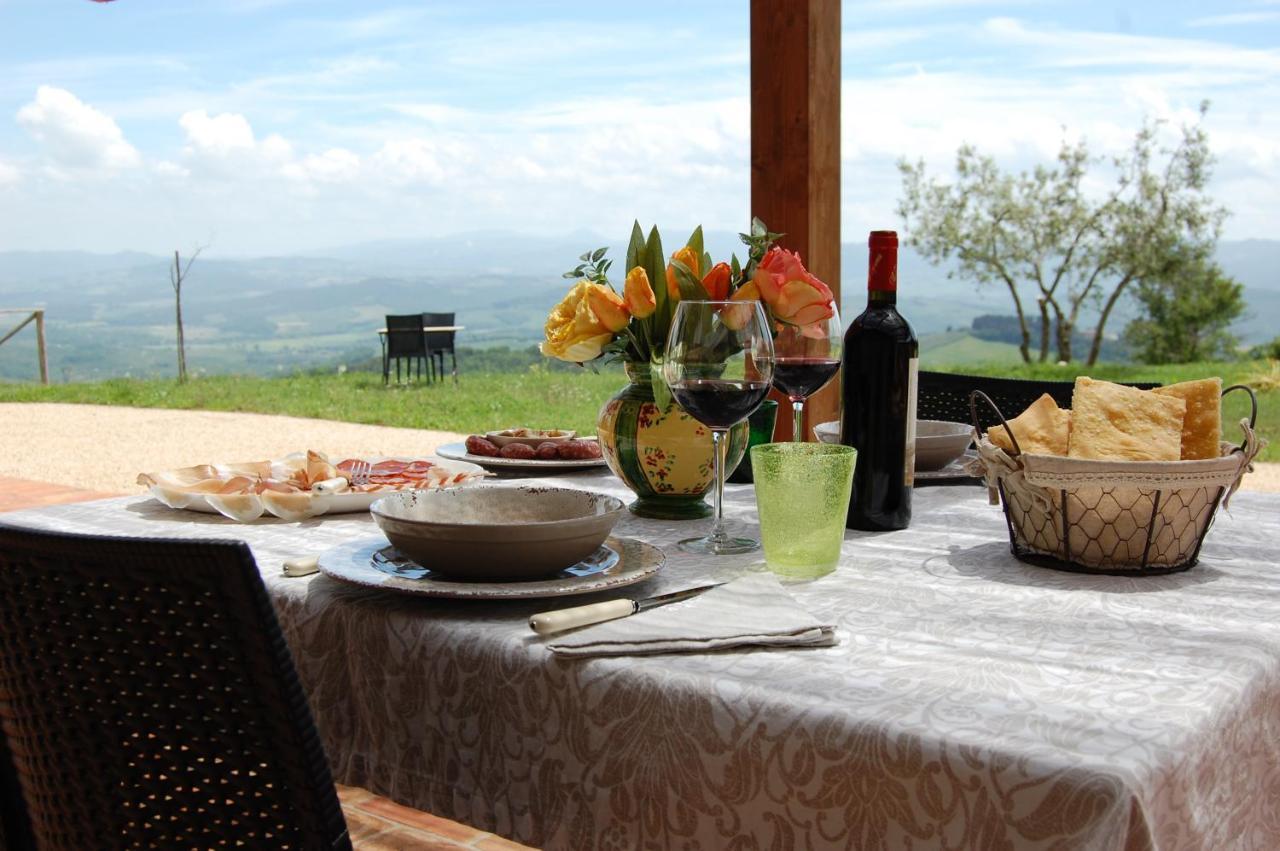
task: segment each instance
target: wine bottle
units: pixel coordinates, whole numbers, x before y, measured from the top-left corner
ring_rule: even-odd
[[[843,412],[841,442],[858,450],[846,527],[874,531],[905,529],[910,523],[913,481],[918,355],[918,341],[912,329],[896,308],[898,239],[895,231],[871,231],[869,242],[868,302],[866,310],[851,323],[843,342]]]

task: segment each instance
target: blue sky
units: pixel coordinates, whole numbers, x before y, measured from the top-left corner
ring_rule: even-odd
[[[742,229],[749,215],[748,2],[553,2],[536,0],[400,3],[305,0],[0,0],[0,249],[162,250],[208,243],[216,254],[282,253],[371,240],[492,228],[556,234],[586,229],[609,235],[624,233],[633,217],[681,230],[698,221],[717,229]],[[1177,125],[1194,119],[1201,99],[1212,101],[1207,126],[1218,162],[1212,192],[1234,212],[1225,232],[1231,238],[1276,236],[1280,214],[1280,0],[1121,3],[952,0],[860,0],[843,5],[842,227],[846,239],[859,239],[872,227],[896,226],[897,158],[921,158],[944,174],[961,142],[971,142],[1013,169],[1051,158],[1063,136],[1085,136],[1098,153],[1121,153],[1145,116]]]

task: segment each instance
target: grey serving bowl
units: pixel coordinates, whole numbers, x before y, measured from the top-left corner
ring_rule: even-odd
[[[920,472],[939,470],[963,454],[970,444],[972,436],[972,426],[965,423],[928,420],[916,420],[915,469]],[[839,421],[831,421],[815,425],[814,430],[819,440],[826,443],[839,443]]]
[[[573,489],[530,485],[488,485],[466,488],[396,492],[374,502],[370,510],[378,526],[399,552],[431,571],[455,578],[482,579],[530,579],[549,576],[578,563],[601,547],[623,512],[624,502],[612,496]]]

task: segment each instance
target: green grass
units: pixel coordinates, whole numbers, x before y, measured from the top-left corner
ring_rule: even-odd
[[[935,335],[935,339],[925,338],[921,340],[921,356],[922,368],[940,369],[936,364],[954,364],[958,370],[960,365],[983,364],[988,367],[997,364],[1015,364],[1020,362],[1019,348],[1014,344],[981,340],[966,333]]]
[[[513,426],[570,428],[592,434],[598,409],[626,380],[618,370],[596,375],[588,371],[560,372],[537,367],[520,372],[463,374],[457,386],[449,382],[384,388],[380,375],[370,373],[308,374],[274,378],[227,376],[195,378],[183,386],[171,380],[115,379],[101,382],[51,385],[0,383],[0,402],[61,402],[266,413],[468,433]],[[1271,443],[1260,456],[1266,461],[1280,461],[1280,366],[1265,361],[1158,366],[1103,364],[1088,368],[1076,363],[1062,367],[1050,364],[969,363],[948,367],[929,362],[929,369],[997,376],[1070,381],[1079,374],[1115,381],[1156,381],[1164,384],[1217,375],[1227,384],[1248,383],[1259,389],[1259,433]],[[1239,437],[1233,424],[1248,413],[1247,397],[1238,393],[1228,396],[1224,431],[1229,439]]]
[[[180,385],[174,380],[114,379],[96,383],[49,385],[0,383],[0,402],[58,402],[263,413],[470,433],[514,426],[573,429],[594,434],[597,410],[626,380],[619,371],[596,375],[584,370],[579,373],[555,373],[536,370],[510,374],[464,374],[456,386],[450,382],[384,387],[380,375],[368,373],[312,374],[273,378],[237,376],[201,377]]]
[[[1257,391],[1259,411],[1257,433],[1269,442],[1258,458],[1264,461],[1280,461],[1280,366],[1264,360],[1215,363],[1199,363],[1156,366],[1108,363],[1087,367],[1080,363],[1073,363],[1063,366],[1048,364],[967,363],[953,366],[928,365],[930,369],[950,372],[1027,379],[1071,381],[1078,375],[1119,382],[1149,381],[1164,384],[1215,376],[1221,377],[1225,386],[1247,383]],[[1226,397],[1224,412],[1224,438],[1238,441],[1240,433],[1235,423],[1249,414],[1248,395],[1238,391]]]

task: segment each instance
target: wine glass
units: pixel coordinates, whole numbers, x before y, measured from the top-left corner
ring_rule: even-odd
[[[793,440],[799,442],[805,441],[804,410],[806,398],[825,386],[837,373],[841,364],[842,340],[841,324],[837,308],[832,304],[832,314],[829,318],[804,326],[780,323],[774,342],[776,358],[772,385],[790,398],[793,410]]]
[[[758,540],[730,537],[723,528],[723,492],[728,431],[758,408],[767,395],[774,372],[774,352],[768,319],[759,301],[681,301],[677,307],[668,336],[662,373],[680,407],[712,431],[714,455],[714,521],[711,533],[706,537],[683,540],[678,543],[684,551],[715,555],[749,552],[759,548]]]

